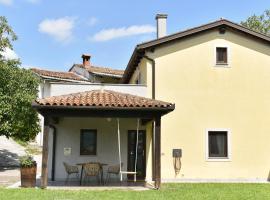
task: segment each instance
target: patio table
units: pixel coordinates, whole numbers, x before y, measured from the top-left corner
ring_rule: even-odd
[[[85,165],[88,164],[93,163],[97,163],[95,162],[88,162],[86,163],[78,163],[75,165],[81,166],[81,170],[80,181],[80,185],[82,185],[82,179],[84,168]],[[103,170],[104,172],[103,167],[109,165],[105,163],[99,163],[101,167],[100,169],[101,171],[101,175],[102,185],[104,185],[103,174]]]

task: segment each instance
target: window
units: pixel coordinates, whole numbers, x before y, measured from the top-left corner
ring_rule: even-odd
[[[208,157],[209,159],[216,158],[227,158],[229,157],[228,150],[228,131],[223,131],[208,131]]]
[[[136,81],[136,84],[141,84],[141,73],[139,71],[138,73]]]
[[[228,51],[227,47],[217,47],[216,50],[216,64],[220,65],[224,65],[228,64]]]
[[[83,129],[82,131],[81,129],[80,142],[80,155],[96,155],[97,145],[97,130],[87,129]]]

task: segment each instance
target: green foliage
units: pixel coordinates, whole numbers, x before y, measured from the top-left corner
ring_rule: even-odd
[[[32,101],[37,98],[39,80],[36,78],[30,70],[20,68],[20,64],[19,60],[5,60],[3,56],[0,56],[0,131],[0,135],[3,135],[7,137],[11,137],[18,138],[23,141],[28,141],[34,138],[39,131],[38,116],[35,110],[31,106]],[[0,55],[1,55],[6,48],[12,48],[11,41],[16,40],[16,36],[9,25],[8,27],[7,21],[4,17],[0,17]]]
[[[23,168],[28,168],[36,166],[36,162],[31,155],[28,155],[20,157],[20,166]]]
[[[17,66],[19,66],[18,61],[10,61],[0,60],[0,135],[4,135],[10,137],[18,138],[23,141],[28,141],[35,138],[36,135],[39,131],[38,116],[35,110],[31,107],[31,103],[37,96],[37,90],[39,81],[33,74],[30,70],[22,69]]]
[[[6,48],[14,49],[12,47],[12,43],[10,42],[17,40],[17,36],[16,35],[12,29],[8,24],[7,20],[4,16],[0,16],[0,52],[4,52]],[[1,60],[2,56],[0,53],[0,58]]]
[[[250,16],[246,21],[242,21],[241,24],[242,25],[248,28],[261,33],[268,35],[270,35],[270,10],[265,10],[263,14],[258,16],[256,15]]]

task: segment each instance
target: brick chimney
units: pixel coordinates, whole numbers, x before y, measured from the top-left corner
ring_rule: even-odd
[[[87,66],[90,67],[91,66],[90,61],[91,55],[87,54],[82,54],[83,64],[83,66]]]

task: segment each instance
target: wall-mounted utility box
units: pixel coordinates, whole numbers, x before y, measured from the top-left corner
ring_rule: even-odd
[[[173,149],[172,154],[173,157],[182,157],[182,149]]]
[[[64,156],[70,156],[71,154],[71,148],[69,147],[65,147],[64,150]]]

